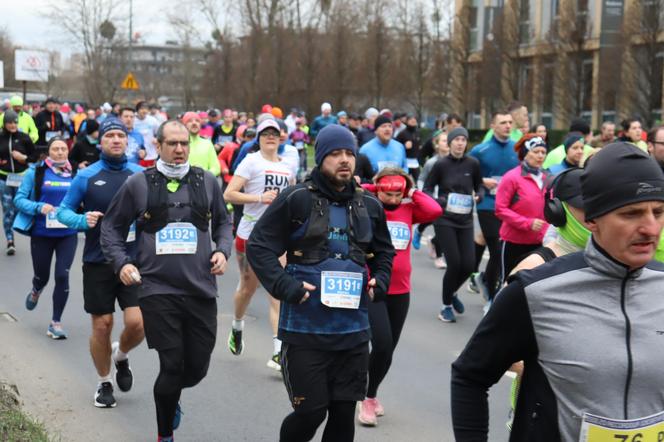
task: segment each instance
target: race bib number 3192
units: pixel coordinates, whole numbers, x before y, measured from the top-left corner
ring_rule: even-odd
[[[334,271],[323,271],[321,274],[321,302],[328,307],[337,308],[358,309],[363,288],[363,273]]]
[[[197,249],[197,228],[190,223],[170,223],[155,234],[156,255],[181,254],[195,254]]]
[[[642,418],[630,420],[619,420],[602,417],[586,413],[584,413],[579,441],[584,442],[657,442],[664,441],[664,411],[650,416]]]

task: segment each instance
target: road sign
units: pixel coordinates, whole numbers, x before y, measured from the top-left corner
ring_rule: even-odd
[[[134,90],[139,90],[140,87],[138,82],[135,78],[133,74],[129,72],[123,81],[121,85],[121,88],[125,89]]]
[[[19,81],[33,81],[44,82],[48,81],[50,63],[49,52],[28,50],[15,50],[15,79]]]

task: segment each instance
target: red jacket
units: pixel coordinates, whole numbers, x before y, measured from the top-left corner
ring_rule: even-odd
[[[500,238],[505,241],[517,244],[541,244],[549,225],[545,223],[540,231],[531,230],[534,219],[544,220],[544,198],[545,186],[539,187],[534,178],[523,170],[522,164],[509,171],[502,177],[497,190],[495,204],[495,214],[502,222],[500,230]],[[543,182],[546,182],[546,175],[542,173]]]
[[[218,159],[220,164],[221,170],[221,174],[223,178],[224,182],[229,183],[232,178],[232,176],[229,172],[231,160],[234,153],[236,149],[240,147],[237,143],[231,142],[227,142],[222,149],[218,155]]]
[[[412,228],[413,224],[431,222],[442,215],[442,209],[437,201],[420,191],[415,189],[411,199],[405,198],[396,210],[385,210],[388,226],[396,254],[393,260],[392,272],[388,294],[393,295],[405,294],[410,292],[411,259],[410,254]],[[373,193],[376,193],[376,186],[372,184],[362,184],[363,188]]]

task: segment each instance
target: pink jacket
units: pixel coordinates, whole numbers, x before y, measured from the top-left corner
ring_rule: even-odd
[[[497,191],[495,205],[495,214],[502,222],[499,234],[502,240],[517,244],[541,244],[549,225],[546,222],[540,231],[531,230],[534,219],[544,220],[544,187],[540,189],[534,178],[525,172],[520,165],[505,174],[500,181]],[[546,182],[546,176],[543,172],[542,179]]]

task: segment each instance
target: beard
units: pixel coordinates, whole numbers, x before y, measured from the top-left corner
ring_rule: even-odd
[[[331,174],[324,172],[325,177],[326,177],[333,186],[338,187],[344,187],[350,183],[353,179],[352,173],[348,178],[342,177],[341,177],[335,174]]]

